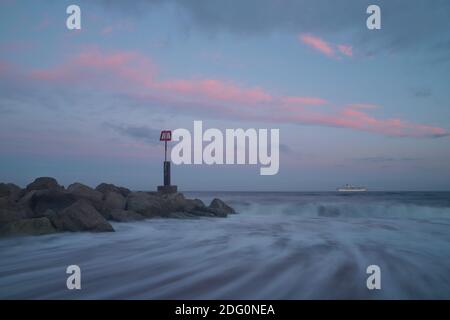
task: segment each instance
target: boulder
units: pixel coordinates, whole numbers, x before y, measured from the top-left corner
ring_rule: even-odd
[[[14,221],[29,217],[32,213],[31,210],[26,207],[19,204],[12,200],[8,197],[0,197],[0,225],[3,224]]]
[[[22,191],[22,189],[16,185],[11,183],[6,183],[8,184],[2,183],[0,183],[0,197],[7,197],[14,201],[16,201],[20,198]]]
[[[114,221],[121,222],[125,222],[141,220],[145,219],[146,218],[142,215],[133,211],[116,209],[110,212],[110,219]]]
[[[33,214],[29,217],[42,217],[47,210],[52,210],[58,212],[70,206],[78,200],[76,196],[70,193],[63,191],[55,189],[49,190],[33,190],[29,192],[23,197],[19,200],[19,204],[30,208]]]
[[[236,213],[234,209],[221,200],[217,198],[214,198],[209,206],[210,209],[213,209],[224,214],[232,214]]]
[[[122,196],[127,197],[130,193],[131,192],[129,189],[122,187],[118,187],[112,184],[101,183],[94,189],[96,190],[104,194],[104,195],[109,192],[116,192],[121,194]]]
[[[58,212],[51,217],[51,221],[56,228],[61,231],[72,231],[70,232],[80,231],[103,232],[114,231],[113,227],[106,220],[95,208],[93,205],[86,200],[82,199],[77,201],[73,204],[60,212]]]
[[[73,195],[74,195],[77,200],[82,199],[88,200],[88,201],[92,203],[97,210],[101,210],[103,203],[102,204],[103,194],[99,191],[95,190],[91,188],[90,187],[80,183],[73,183],[67,188],[67,192]]]
[[[24,219],[16,221],[11,222],[4,225],[0,226],[0,236],[28,235],[40,235],[53,233],[57,231],[52,224],[48,218],[42,217],[43,218],[28,219]]]
[[[209,207],[206,207],[202,208],[196,208],[188,212],[191,214],[201,217],[220,217],[222,218],[227,217],[228,214],[223,210],[211,208]]]
[[[151,193],[143,192],[132,192],[127,196],[126,210],[134,211],[148,218],[150,217],[163,216],[168,214],[169,212],[165,207],[165,202],[163,198]]]
[[[188,212],[197,209],[201,209],[206,208],[205,204],[201,200],[197,199],[186,199],[182,193],[175,193],[171,194],[158,194],[161,198],[161,202],[166,211],[171,213],[174,212]]]
[[[112,218],[111,217],[111,212],[114,210],[124,210],[126,205],[126,199],[122,194],[112,191],[106,193],[104,199],[101,210],[100,212],[108,219]]]
[[[156,193],[157,194],[153,194],[158,197],[162,206],[166,212],[185,211],[189,204],[188,202],[182,193],[174,193],[170,194]]]
[[[56,180],[56,179],[49,177],[40,177],[36,179],[26,187],[26,191],[39,190],[62,190],[65,188],[61,186],[60,186]]]
[[[187,211],[189,211],[197,209],[201,209],[206,208],[205,204],[199,199],[186,199],[186,207]]]
[[[194,214],[196,213],[190,213],[186,212],[182,211],[184,212],[173,212],[168,215],[167,218],[180,219],[194,219],[200,217],[197,215]]]

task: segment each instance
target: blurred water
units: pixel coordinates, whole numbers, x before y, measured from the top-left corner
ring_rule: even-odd
[[[188,220],[158,219],[132,223],[114,223],[115,233],[70,233],[33,237],[12,238],[0,240],[0,298],[65,299],[96,299],[101,298],[124,299],[321,299],[364,298],[372,299],[425,298],[450,298],[450,193],[378,193],[350,194],[326,193],[185,193],[190,197],[197,197],[207,202],[216,196],[231,204],[240,213],[224,219],[205,218]],[[370,291],[366,288],[366,267],[372,263],[381,267],[382,290]],[[66,290],[66,266],[73,264],[80,265],[82,272],[81,290]]]

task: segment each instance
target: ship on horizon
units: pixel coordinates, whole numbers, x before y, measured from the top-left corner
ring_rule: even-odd
[[[355,186],[348,184],[347,184],[342,187],[338,188],[337,187],[337,192],[364,192],[368,191],[366,187]]]

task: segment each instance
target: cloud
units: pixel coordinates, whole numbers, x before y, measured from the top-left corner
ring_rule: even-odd
[[[104,126],[112,129],[122,135],[143,141],[149,144],[154,145],[159,145],[159,140],[160,130],[151,128],[146,126],[131,126],[117,125],[109,123],[105,123]]]
[[[348,128],[359,131],[377,133],[387,136],[396,137],[431,138],[437,138],[449,136],[449,132],[443,128],[420,124],[412,123],[411,122],[395,118],[387,119],[379,119],[372,116],[365,112],[346,107],[335,113],[330,113],[318,112],[314,110],[302,110],[298,112],[279,115],[273,117],[273,121],[289,123],[293,123],[334,127]]]
[[[377,109],[381,107],[379,106],[374,104],[362,103],[355,103],[347,105],[348,108],[357,109]]]
[[[281,97],[281,101],[285,104],[289,106],[316,106],[325,105],[329,103],[328,101],[322,98],[316,97],[312,97],[292,96]]]
[[[317,36],[309,34],[302,34],[297,37],[301,42],[316,50],[329,57],[337,58],[337,52],[347,57],[353,57],[353,47],[349,45],[343,44],[334,45]]]
[[[185,29],[194,28],[209,33],[224,31],[248,36],[274,33],[309,34],[318,34],[333,39],[337,36],[351,36],[351,42],[362,52],[366,54],[375,54],[381,52],[391,53],[396,51],[417,52],[413,49],[423,48],[432,53],[448,60],[450,56],[441,54],[449,51],[445,44],[450,42],[450,20],[447,15],[450,10],[450,1],[444,0],[413,0],[408,3],[408,9],[405,10],[404,0],[350,0],[346,1],[326,0],[317,1],[305,0],[248,0],[230,5],[227,1],[219,0],[196,1],[174,0],[137,0],[132,2],[119,0],[104,0],[98,3],[111,10],[115,10],[121,13],[142,16],[149,12],[163,6],[172,5],[177,8],[176,14],[186,18],[178,21],[190,21],[184,25]],[[368,16],[366,12],[367,7],[372,4],[380,5],[382,17],[382,30],[373,32],[367,29],[365,23]]]
[[[378,107],[372,104],[356,103],[341,107],[325,108],[306,108],[310,106],[331,104],[328,100],[318,97],[277,95],[257,86],[246,86],[238,84],[233,81],[213,78],[199,79],[161,79],[158,75],[158,67],[146,56],[138,52],[106,52],[97,48],[82,51],[60,64],[47,68],[37,69],[25,72],[25,79],[35,84],[50,83],[55,88],[65,87],[72,90],[78,87],[84,87],[90,90],[102,89],[108,94],[126,96],[147,106],[155,105],[167,107],[166,109],[188,114],[198,111],[203,115],[228,117],[237,120],[265,121],[272,123],[281,123],[348,128],[359,131],[376,133],[388,136],[407,137],[427,137],[432,138],[445,137],[450,134],[446,129],[424,124],[419,124],[396,118],[380,119],[369,114],[369,110]],[[122,128],[122,133],[144,137],[146,132],[141,128]],[[5,62],[0,65],[9,66]]]
[[[204,97],[218,101],[251,104],[263,102],[270,102],[274,99],[269,93],[257,87],[251,88],[245,88],[237,85],[231,82],[226,82],[214,79],[194,80],[186,80],[175,80],[159,82],[153,85],[157,88],[180,94],[197,96],[200,97]]]
[[[349,45],[341,44],[337,46],[338,50],[344,55],[349,56],[347,57],[352,57],[353,55],[353,47]]]
[[[334,49],[327,42],[320,38],[309,34],[303,34],[299,36],[299,38],[302,42],[316,50],[326,55],[326,56],[333,57],[335,54]]]

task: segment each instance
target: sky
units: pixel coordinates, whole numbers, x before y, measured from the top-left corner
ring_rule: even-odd
[[[24,186],[39,176],[53,176],[64,186],[76,181],[94,186],[102,182],[110,182],[136,190],[154,190],[162,181],[163,146],[159,141],[159,130],[183,128],[193,131],[193,120],[202,120],[204,128],[280,129],[280,167],[278,175],[260,176],[259,165],[181,165],[172,167],[172,181],[182,190],[279,191],[332,190],[346,183],[365,186],[372,190],[450,190],[450,1],[407,1],[257,0],[231,1],[215,0],[55,1],[0,0],[0,180]],[[67,30],[66,7],[76,3],[81,9],[81,30]],[[371,3],[381,7],[381,30],[367,30],[367,8]]]

